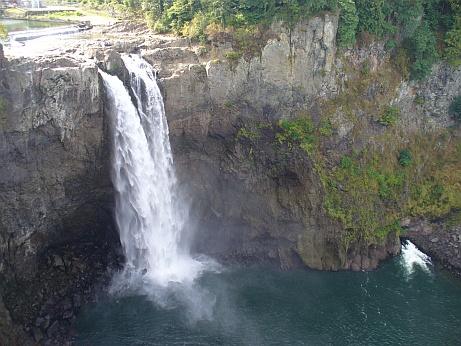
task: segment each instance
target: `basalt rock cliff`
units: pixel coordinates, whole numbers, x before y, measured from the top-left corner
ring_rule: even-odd
[[[374,235],[361,236],[351,224],[361,224],[363,214],[349,216],[344,203],[352,210],[363,202],[349,191],[363,183],[343,177],[357,152],[372,148],[373,152],[399,150],[422,136],[433,137],[454,125],[448,114],[449,104],[460,90],[461,70],[440,64],[425,82],[405,82],[391,66],[391,56],[380,42],[338,53],[336,45],[337,16],[327,14],[298,23],[293,29],[276,22],[269,28],[258,54],[234,56],[231,42],[222,41],[201,46],[180,38],[154,36],[148,33],[126,33],[118,27],[112,28],[112,38],[83,40],[58,56],[51,54],[35,59],[22,58],[0,61],[0,200],[0,321],[0,339],[8,344],[31,342],[62,344],[62,332],[72,325],[75,313],[92,294],[96,283],[106,283],[112,270],[123,261],[113,219],[113,189],[110,178],[111,139],[110,134],[111,115],[104,111],[104,89],[98,74],[98,66],[126,80],[127,72],[119,55],[123,53],[139,53],[155,67],[164,98],[176,168],[185,200],[190,204],[190,234],[194,251],[208,254],[223,261],[251,263],[270,262],[285,268],[301,266],[324,270],[369,270],[377,267],[380,261],[399,252],[399,227],[388,227]],[[399,201],[391,199],[393,191],[404,188],[380,172],[362,176],[359,164],[353,172],[379,191],[379,201],[369,197],[363,200],[364,211],[390,208]],[[383,104],[399,109],[398,124],[391,130],[380,117]],[[300,128],[292,119],[306,119],[310,120]],[[388,219],[399,221],[401,215],[397,213]],[[411,210],[423,210],[416,201]],[[450,135],[459,138],[458,130],[454,129]],[[391,133],[396,140],[386,140]]]
[[[110,179],[110,142],[101,102],[101,89],[95,64],[83,64],[70,59],[46,59],[39,61],[9,61],[4,69],[0,71],[1,79],[0,93],[2,102],[0,122],[1,149],[0,208],[0,270],[2,298],[12,320],[26,326],[37,342],[46,336],[53,337],[59,330],[56,320],[70,320],[74,317],[72,309],[81,305],[85,295],[97,281],[97,276],[103,276],[109,266],[111,249],[116,250],[118,242],[112,219],[113,191]],[[24,343],[6,338],[5,344]]]

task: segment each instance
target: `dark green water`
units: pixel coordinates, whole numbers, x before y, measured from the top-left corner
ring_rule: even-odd
[[[220,274],[206,274],[198,283],[202,299],[195,301],[196,305],[179,303],[183,300],[171,298],[166,308],[161,308],[146,297],[139,296],[107,299],[85,309],[77,322],[78,335],[76,340],[78,345],[309,345],[461,345],[461,281],[448,273],[414,267],[414,273],[407,272],[400,257],[386,263],[378,271],[366,273],[339,272],[334,273],[298,270],[287,272],[282,272],[266,268],[228,269]],[[210,320],[195,320],[193,311],[203,305],[213,309]]]
[[[0,24],[5,26],[8,33],[10,32],[27,30],[34,29],[48,28],[50,27],[63,26],[63,24],[61,23],[42,21],[19,20],[13,19],[8,19],[0,18]]]

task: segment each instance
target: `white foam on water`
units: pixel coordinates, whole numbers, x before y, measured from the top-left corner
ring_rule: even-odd
[[[406,240],[402,245],[401,253],[401,257],[400,261],[402,266],[405,270],[408,275],[413,274],[417,267],[428,273],[430,273],[430,266],[432,266],[432,262],[430,257],[422,252],[410,241]]]

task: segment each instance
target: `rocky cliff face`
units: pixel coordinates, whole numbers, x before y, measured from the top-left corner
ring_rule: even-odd
[[[142,56],[158,69],[164,87],[166,108],[171,118],[171,130],[174,135],[183,132],[193,136],[206,135],[208,127],[218,116],[212,107],[230,106],[250,109],[252,118],[262,115],[271,120],[292,116],[298,110],[309,105],[317,99],[328,97],[338,91],[336,84],[335,62],[336,52],[335,37],[337,26],[337,16],[325,15],[297,25],[294,29],[290,29],[277,22],[271,28],[271,37],[262,49],[259,56],[231,61],[225,58],[228,47],[220,46],[208,54],[201,54],[198,48],[168,47],[151,50],[141,50]],[[194,123],[203,129],[202,133],[197,133]],[[237,115],[228,114],[233,118],[226,121],[231,124]]]
[[[69,58],[55,59],[9,61],[4,69],[0,70],[0,112],[0,159],[3,163],[0,168],[0,264],[1,290],[4,302],[14,321],[33,327],[37,342],[48,329],[41,330],[39,324],[35,327],[35,319],[40,315],[47,316],[47,328],[63,316],[64,311],[53,311],[57,303],[73,295],[80,295],[91,286],[90,278],[96,280],[92,266],[102,266],[101,261],[107,261],[107,251],[99,258],[94,258],[98,251],[109,243],[116,249],[117,239],[112,225],[112,189],[109,172],[109,137],[102,107],[102,97],[96,64],[84,63]],[[56,325],[49,333],[50,338],[59,329]],[[66,308],[68,316],[72,308],[72,304]]]
[[[169,123],[176,167],[184,196],[191,206],[190,227],[194,250],[224,260],[244,262],[273,262],[285,269],[300,265],[326,270],[377,268],[379,261],[400,251],[396,232],[388,232],[380,239],[357,239],[345,246],[349,230],[325,208],[329,187],[318,165],[332,170],[342,154],[376,145],[381,151],[387,130],[374,119],[381,103],[394,105],[400,109],[400,121],[392,135],[400,144],[420,131],[436,131],[452,125],[446,109],[459,88],[461,72],[442,65],[422,84],[390,80],[387,68],[389,57],[380,44],[336,54],[337,17],[327,14],[300,23],[292,29],[277,23],[273,24],[259,54],[230,60],[231,45],[223,43],[207,47],[196,46],[184,39],[122,33],[121,37],[80,42],[61,56],[49,56],[33,60],[23,59],[0,62],[0,159],[8,164],[0,167],[0,275],[4,284],[0,286],[5,310],[0,299],[0,315],[5,312],[8,327],[14,322],[22,324],[36,341],[53,340],[60,330],[71,324],[73,313],[89,295],[95,281],[108,279],[106,268],[116,266],[118,243],[112,220],[113,190],[110,181],[110,144],[109,117],[104,112],[104,91],[97,72],[99,66],[125,79],[127,74],[119,53],[139,53],[157,69]],[[300,118],[308,114],[316,131],[324,136],[316,153],[283,139],[279,120]],[[11,332],[0,336],[11,340],[22,337]],[[328,123],[324,123],[324,114],[329,114]],[[371,74],[359,74],[366,68]],[[319,162],[320,156],[329,158]]]
[[[2,203],[0,207],[3,263],[2,271],[10,268],[19,275],[28,275],[36,269],[37,262],[34,255],[41,251],[51,238],[59,242],[70,240],[74,237],[81,238],[81,232],[88,232],[99,224],[110,223],[112,190],[109,177],[109,150],[107,133],[105,127],[97,68],[94,64],[83,64],[67,59],[53,61],[21,62],[11,61],[2,76],[2,98],[4,105],[1,122],[1,160],[9,164],[1,166]]]
[[[244,261],[272,261],[286,268],[301,264],[318,269],[349,269],[374,268],[380,260],[399,250],[396,236],[379,246],[359,246],[348,254],[340,246],[341,226],[327,216],[323,207],[324,197],[323,187],[310,159],[303,153],[277,144],[277,120],[286,118],[290,119],[315,108],[320,102],[339,93],[338,78],[335,38],[338,18],[327,14],[299,24],[292,30],[276,22],[271,28],[271,36],[258,56],[231,61],[225,58],[226,46],[202,55],[198,49],[171,46],[152,50],[141,50],[141,55],[159,69],[177,168],[192,205],[192,218],[196,226],[195,245],[197,251],[209,253],[214,256]]]

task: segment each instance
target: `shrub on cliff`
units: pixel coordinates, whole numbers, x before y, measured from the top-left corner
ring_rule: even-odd
[[[0,39],[2,39],[6,38],[8,33],[7,32],[6,27],[2,24],[0,22]]]
[[[298,144],[303,150],[309,153],[313,150],[316,139],[315,134],[315,127],[311,119],[307,116],[303,116],[292,120],[283,119],[279,121],[279,125],[282,131],[277,134],[277,138],[280,143],[287,142],[291,146],[294,144]]]
[[[359,22],[357,28],[359,32],[366,32],[381,37],[385,34],[385,15],[383,10],[384,4],[384,0],[355,0],[357,6],[358,12]]]
[[[356,41],[356,33],[359,20],[355,3],[353,0],[339,0],[339,5],[341,10],[337,37],[338,43],[341,47],[348,47],[353,45]]]
[[[426,77],[431,71],[432,66],[439,56],[436,47],[436,38],[433,31],[430,28],[428,23],[423,23],[415,32],[413,36],[408,40],[407,44],[412,64],[411,69],[411,78],[420,80]]]
[[[398,160],[400,165],[404,167],[406,167],[410,165],[412,161],[412,157],[411,153],[409,149],[404,149],[399,152]]]
[[[377,121],[381,124],[385,126],[393,126],[397,121],[400,115],[400,112],[398,108],[394,106],[387,106],[382,114],[380,119]]]
[[[455,97],[450,106],[449,110],[450,114],[453,118],[455,120],[458,122],[461,122],[461,95],[456,97]]]
[[[461,65],[461,12],[455,19],[455,23],[450,31],[447,32],[445,40],[446,48],[445,54],[447,59],[452,65],[456,67]]]

